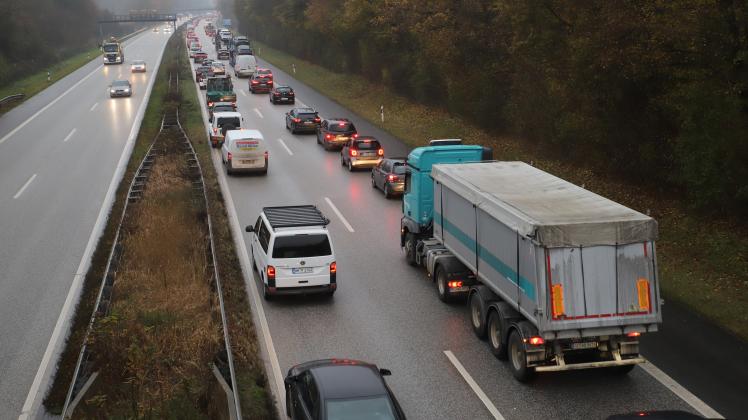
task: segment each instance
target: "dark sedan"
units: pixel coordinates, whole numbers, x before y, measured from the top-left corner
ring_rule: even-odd
[[[286,114],[285,123],[287,128],[294,134],[301,131],[310,132],[316,132],[320,124],[321,120],[317,112],[311,108],[294,108]]]
[[[343,359],[325,359],[296,365],[290,369],[285,379],[287,415],[295,420],[309,420],[313,419],[328,420],[404,420],[405,416],[400,406],[383,377],[392,373],[385,369],[379,369],[374,365],[362,361]]]
[[[278,85],[271,90],[269,97],[272,104],[284,103],[293,104],[295,103],[295,94],[292,88],[288,86]]]
[[[317,132],[317,143],[322,145],[327,150],[335,148],[341,148],[350,140],[358,137],[357,131],[353,123],[348,118],[329,118],[322,121],[322,122]]]
[[[385,198],[390,198],[396,195],[401,195],[404,191],[404,186],[406,167],[406,163],[405,158],[384,158],[377,166],[372,169],[371,178],[372,187],[380,189],[384,192]]]

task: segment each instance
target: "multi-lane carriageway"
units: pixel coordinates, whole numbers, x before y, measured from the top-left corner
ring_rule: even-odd
[[[292,135],[284,129],[283,117],[289,106],[269,104],[267,95],[250,95],[246,79],[235,79],[239,106],[248,127],[260,129],[270,146],[270,171],[266,177],[224,177],[217,151],[213,155],[225,196],[241,254],[270,377],[282,406],[282,376],[292,364],[316,358],[345,357],[367,360],[394,371],[388,381],[410,418],[480,419],[601,418],[616,413],[656,409],[676,409],[738,419],[745,411],[746,345],[728,337],[673,305],[666,306],[664,331],[643,339],[644,354],[656,363],[619,378],[597,370],[539,376],[532,385],[517,384],[504,364],[493,358],[485,345],[472,335],[463,304],[443,305],[422,272],[405,264],[398,246],[400,207],[398,200],[386,200],[370,187],[368,172],[349,173],[340,166],[338,156],[317,146],[313,135]],[[147,32],[126,43],[127,60],[146,59],[150,70],[144,75],[130,76],[128,66],[101,66],[99,58],[0,118],[0,413],[0,419],[40,415],[38,408],[50,377],[87,262],[106,217],[115,185],[145,108],[145,99],[168,35]],[[248,236],[239,228],[254,222],[262,206],[315,203],[328,215],[338,261],[340,287],[333,300],[302,297],[265,302],[258,298],[256,275],[251,273],[247,257]],[[378,136],[389,156],[406,156],[409,147],[273,66],[261,62],[274,71],[276,83],[290,84],[296,91],[299,105],[313,106],[324,116],[347,116],[355,122],[360,133]],[[107,83],[121,75],[134,82],[134,98],[109,100],[106,90]],[[197,30],[206,49],[215,54],[209,39]]]

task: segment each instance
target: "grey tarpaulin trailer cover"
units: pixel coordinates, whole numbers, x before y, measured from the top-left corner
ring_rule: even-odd
[[[483,162],[459,164],[440,164],[432,166],[431,175],[434,180],[434,236],[476,275],[477,280],[509,304],[534,325],[546,340],[617,336],[631,333],[656,331],[661,318],[654,242],[657,238],[657,225],[654,219],[522,162]]]

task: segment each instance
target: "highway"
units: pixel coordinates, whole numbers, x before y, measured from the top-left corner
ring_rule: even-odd
[[[0,419],[15,419],[21,414],[36,417],[67,332],[67,321],[77,302],[83,276],[110,208],[113,195],[140,125],[151,83],[170,34],[154,33],[149,30],[125,42],[126,65],[103,66],[101,56],[96,56],[92,61],[0,118],[0,321]],[[112,80],[126,78],[132,82],[134,95],[130,98],[109,99],[107,87]],[[148,73],[131,75],[129,61],[142,58],[148,65]]]
[[[265,176],[225,176],[217,149],[213,155],[236,234],[245,240],[238,247],[248,276],[248,290],[252,297],[270,357],[271,380],[280,381],[290,366],[313,359],[333,357],[361,359],[392,370],[393,375],[387,379],[409,418],[420,419],[552,419],[604,418],[612,414],[653,410],[683,410],[711,417],[725,416],[667,375],[677,376],[710,397],[709,402],[734,413],[745,414],[740,379],[722,381],[722,373],[732,360],[719,358],[723,354],[732,356],[741,378],[745,378],[746,356],[740,349],[719,347],[736,343],[720,332],[717,344],[702,354],[689,353],[670,340],[690,335],[689,345],[696,341],[688,326],[673,322],[667,334],[650,341],[644,336],[645,356],[652,354],[656,363],[667,362],[667,373],[650,364],[635,368],[628,376],[617,376],[598,370],[539,375],[536,381],[526,386],[515,381],[505,363],[493,358],[486,344],[472,335],[464,302],[445,305],[437,299],[434,285],[427,280],[424,271],[408,266],[399,247],[400,200],[384,200],[381,191],[371,189],[369,171],[350,173],[341,167],[338,152],[326,152],[317,144],[314,135],[293,135],[284,128],[284,114],[293,106],[269,104],[267,94],[249,94],[247,79],[234,79],[239,109],[245,119],[245,128],[261,130],[269,146],[269,173]],[[332,300],[310,296],[277,298],[266,302],[256,295],[262,284],[248,266],[249,235],[243,232],[243,226],[253,224],[264,205],[316,204],[332,221],[330,225],[338,266],[338,290]],[[273,70],[276,84],[289,84],[296,90],[297,106],[312,106],[324,117],[351,117],[361,135],[375,135],[384,146],[386,156],[406,156],[410,147],[275,67],[259,60],[260,64]],[[201,28],[196,30],[209,57],[216,58],[210,41]],[[666,306],[666,322],[679,320],[679,309]],[[691,319],[691,327],[698,327],[702,321]],[[282,396],[281,384],[276,383],[278,394]]]

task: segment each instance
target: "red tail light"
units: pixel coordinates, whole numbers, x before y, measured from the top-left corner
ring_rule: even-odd
[[[326,140],[327,138],[328,140],[333,139],[333,135],[329,134],[326,134],[325,136]]]
[[[463,283],[462,281],[449,281],[448,283],[448,287],[451,288],[455,288],[462,287]]]
[[[384,155],[384,151],[383,148],[379,148],[377,152],[378,156],[382,156]]]
[[[352,135],[353,136],[351,137],[355,139],[359,137],[358,133],[355,133]]]
[[[314,117],[314,122],[319,122],[322,120],[318,117],[316,117],[315,119]]]
[[[350,149],[349,152],[350,152],[350,156],[354,156],[354,157],[358,155],[358,154],[357,150],[353,149]]]
[[[230,161],[232,160],[232,154],[229,152],[227,155],[227,160]]]
[[[639,332],[631,332],[627,334],[627,337],[636,338],[634,337],[638,337],[642,334]]]
[[[267,151],[264,152],[264,157],[267,162],[269,156],[269,152]]]
[[[213,106],[213,102],[208,102],[208,107],[212,107]]]
[[[396,175],[391,174],[387,176],[388,181],[393,182],[398,180],[399,179],[397,175]]]
[[[213,128],[213,133],[216,134],[217,134],[218,130],[217,128]]]
[[[301,121],[301,119],[299,118],[294,118],[291,120],[295,123],[300,123]]]
[[[255,85],[253,84],[258,84],[259,82],[255,80],[253,80],[252,79],[251,84]]]
[[[269,265],[266,270],[267,278],[270,279],[275,279],[276,274],[276,270],[275,267]]]
[[[329,269],[331,274],[335,274],[336,272],[336,262],[332,262],[330,265],[330,269]]]
[[[544,344],[544,340],[542,337],[538,336],[535,336],[531,337],[526,341],[530,344],[534,346],[536,346]]]

